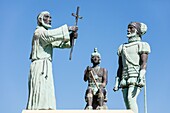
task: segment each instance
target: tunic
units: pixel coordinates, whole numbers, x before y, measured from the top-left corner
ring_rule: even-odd
[[[30,66],[29,83],[28,81],[29,91],[27,107],[28,110],[50,109],[56,109],[56,102],[55,95],[53,78],[52,69],[52,60],[53,48],[70,48],[70,40],[69,33],[67,25],[64,25],[60,27],[55,29],[50,30],[46,30],[44,27],[38,26],[37,27],[34,33],[32,41],[32,48],[30,58],[32,62]],[[69,41],[65,42],[64,42],[64,39]]]
[[[146,42],[137,41],[135,42],[127,43],[120,45],[119,49],[118,50],[118,56],[121,56],[122,58],[123,70],[122,75],[122,79],[121,77],[122,81],[121,80],[120,85],[121,87],[125,87],[129,85],[136,85],[138,74],[139,76],[140,66],[140,54],[143,53],[147,53],[149,54],[151,50],[150,51],[150,47],[148,43]]]

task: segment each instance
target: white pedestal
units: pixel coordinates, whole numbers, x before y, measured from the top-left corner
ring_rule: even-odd
[[[133,111],[129,110],[23,110],[22,113],[133,113]]]

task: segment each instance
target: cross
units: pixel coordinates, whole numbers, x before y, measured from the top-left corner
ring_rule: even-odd
[[[82,19],[84,17],[79,16],[79,7],[78,5],[76,12],[76,14],[72,13],[72,16],[76,17],[75,18],[75,25],[76,27],[78,23],[78,19]],[[73,49],[74,45],[74,38],[73,38],[69,41],[71,41],[71,47],[69,60],[71,60],[72,56]]]
[[[78,23],[78,19],[82,19],[84,17],[79,16],[79,9],[80,9],[78,5],[77,9],[76,14],[72,13],[72,16],[74,16],[76,21],[75,24],[76,27]]]

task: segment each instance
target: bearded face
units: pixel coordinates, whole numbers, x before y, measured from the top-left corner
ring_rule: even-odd
[[[127,33],[127,37],[130,38],[138,36],[137,31],[137,30],[134,26],[130,25],[128,27]]]
[[[47,28],[51,28],[51,18],[50,14],[44,14],[42,21],[43,26]]]
[[[42,12],[41,12],[38,17],[38,25],[41,26],[46,27],[44,28],[48,29],[52,27],[51,24],[51,20],[52,22],[51,18],[50,13],[46,11]]]

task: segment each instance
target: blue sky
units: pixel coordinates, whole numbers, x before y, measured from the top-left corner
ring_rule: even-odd
[[[39,12],[46,10],[50,12],[52,16],[52,25],[54,29],[64,24],[74,25],[74,19],[71,15],[71,13],[76,11],[76,7],[80,5],[80,14],[84,18],[78,22],[79,30],[79,36],[73,51],[73,57],[71,61],[69,61],[69,49],[55,49],[53,56],[53,72],[54,76],[57,105],[57,109],[67,110],[72,109],[83,109],[85,105],[84,94],[88,84],[83,81],[83,74],[85,67],[91,65],[90,56],[93,51],[93,48],[97,47],[102,56],[101,67],[107,68],[109,73],[109,79],[107,87],[108,93],[108,100],[107,104],[110,109],[125,109],[121,91],[113,92],[114,80],[118,66],[117,59],[117,50],[119,45],[127,41],[126,32],[128,23],[132,21],[139,21],[147,24],[148,28],[147,33],[143,36],[143,40],[148,42],[150,44],[152,52],[149,56],[147,71],[147,87],[148,109],[148,113],[159,113],[167,112],[169,108],[169,103],[170,99],[168,98],[170,94],[169,87],[169,67],[170,59],[169,45],[170,37],[169,39],[170,13],[170,0],[144,0],[140,1],[134,0],[58,0],[39,1],[31,0],[27,1],[19,0],[1,0],[0,9],[1,12],[0,27],[1,34],[0,43],[1,52],[0,57],[0,64],[1,80],[0,85],[1,89],[0,98],[0,108],[2,113],[20,113],[26,106],[28,95],[28,79],[30,63],[29,56],[31,49],[31,42],[33,33],[36,27],[36,18]],[[144,113],[143,93],[143,89],[138,98],[139,108],[139,113]]]

